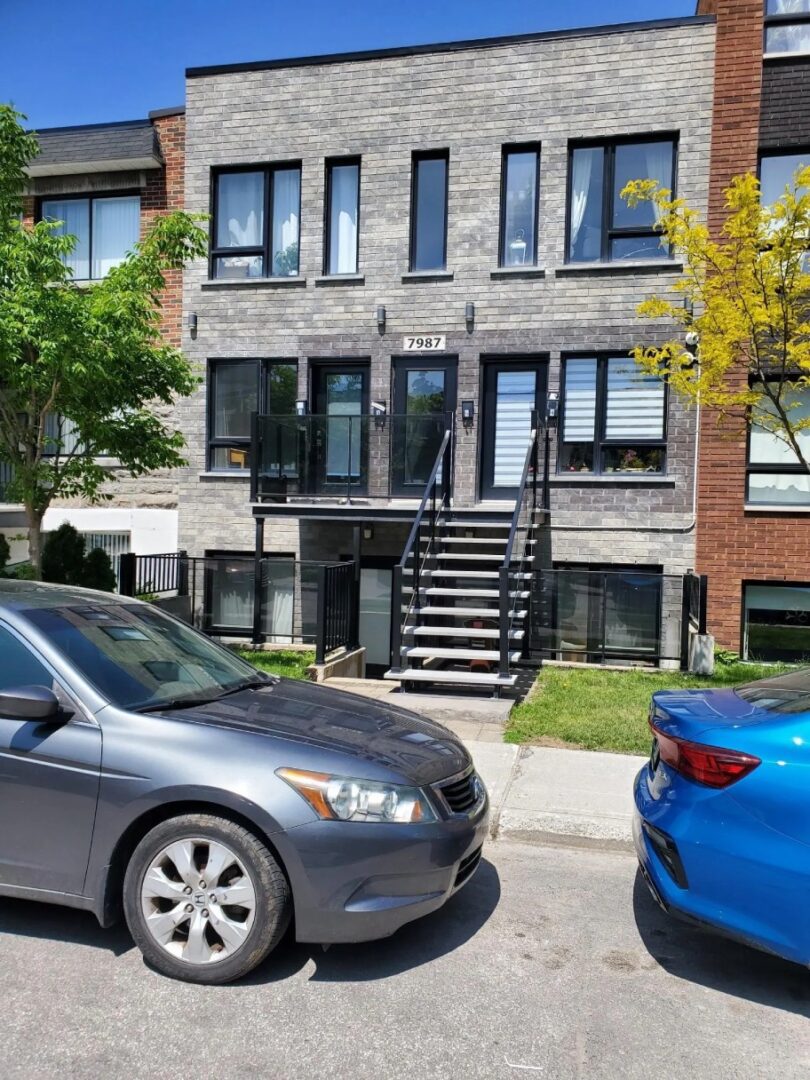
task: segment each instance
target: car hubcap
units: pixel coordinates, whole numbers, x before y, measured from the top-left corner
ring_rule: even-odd
[[[150,864],[144,876],[141,889],[141,904],[146,926],[157,943],[171,955],[188,963],[201,965],[217,962],[235,954],[244,944],[250,932],[256,912],[256,896],[253,884],[242,862],[229,847],[213,840],[189,838],[176,841],[164,848]]]

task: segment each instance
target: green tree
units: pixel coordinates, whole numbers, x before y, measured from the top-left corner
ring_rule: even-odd
[[[116,592],[117,582],[109,555],[102,548],[96,547],[88,552],[84,560],[82,585],[87,588],[110,592]]]
[[[681,396],[717,414],[719,423],[742,432],[748,422],[769,432],[791,449],[799,464],[809,471],[807,432],[810,428],[810,413],[799,397],[810,385],[810,167],[798,170],[793,183],[771,207],[761,203],[758,178],[750,174],[735,177],[725,193],[726,217],[720,236],[714,239],[696,211],[651,180],[632,181],[621,193],[632,206],[646,200],[655,204],[661,233],[684,264],[684,272],[674,288],[675,297],[652,296],[639,306],[639,314],[647,319],[675,321],[681,327],[680,335],[661,344],[638,346],[633,355],[645,371],[664,377]]]
[[[10,556],[10,546],[6,537],[4,534],[0,533],[0,576],[3,576],[3,572],[8,563]]]
[[[65,522],[57,529],[46,534],[42,552],[41,565],[41,573],[43,580],[53,583],[79,586],[83,584],[85,557],[85,539],[70,523]]]
[[[44,513],[55,498],[80,497],[95,504],[111,497],[104,489],[116,473],[99,458],[115,459],[121,472],[136,477],[154,470],[182,465],[183,438],[156,414],[155,405],[167,406],[192,391],[197,381],[183,354],[160,337],[160,300],[167,270],[178,269],[207,251],[207,236],[194,217],[178,211],[160,217],[126,260],[89,288],[75,285],[64,261],[75,245],[76,237],[58,235],[56,223],[40,222],[32,227],[23,226],[20,216],[27,164],[39,152],[36,138],[21,127],[22,115],[0,104],[0,457],[15,470],[5,496],[24,505],[27,520],[31,561],[38,575],[41,569],[41,529]]]

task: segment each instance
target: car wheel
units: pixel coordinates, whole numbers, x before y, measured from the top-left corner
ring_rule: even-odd
[[[177,979],[207,984],[223,984],[240,978],[258,965],[279,942],[291,919],[290,889],[283,872],[266,846],[252,832],[226,819],[206,814],[187,814],[160,823],[141,840],[130,859],[124,882],[124,909],[130,932],[148,962],[158,970]]]

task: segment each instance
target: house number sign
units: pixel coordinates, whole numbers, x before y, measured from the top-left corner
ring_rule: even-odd
[[[446,335],[424,334],[425,335],[405,336],[403,340],[403,348],[405,352],[441,352],[445,351]]]

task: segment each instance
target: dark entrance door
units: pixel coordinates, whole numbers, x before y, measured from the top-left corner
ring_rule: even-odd
[[[457,359],[453,358],[408,358],[394,359],[394,376],[391,457],[391,473],[392,495],[421,497],[428,480],[446,429],[456,408]]]
[[[530,436],[533,412],[544,408],[547,385],[547,363],[539,360],[489,361],[484,365],[483,382],[482,433],[481,445],[480,496],[482,500],[513,500],[517,494]]]
[[[363,363],[313,364],[313,389],[314,415],[309,418],[310,432],[309,444],[314,458],[315,491],[319,493],[339,493],[363,494],[367,491],[368,403],[369,367]]]

